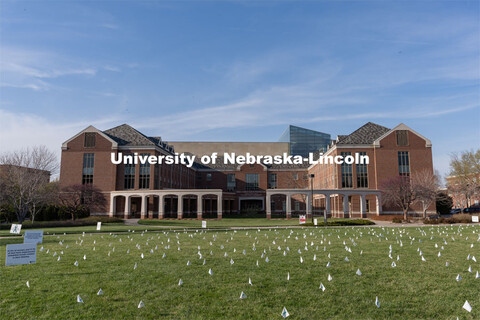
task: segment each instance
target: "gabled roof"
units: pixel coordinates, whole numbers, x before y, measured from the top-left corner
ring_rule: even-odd
[[[121,146],[153,146],[157,145],[154,139],[149,138],[132,127],[126,124],[123,124],[116,127],[103,131],[107,135],[114,140]]]
[[[99,134],[112,143],[112,149],[117,149],[118,147],[118,142],[103,132],[96,128],[91,125],[86,128],[78,133],[74,136],[69,139],[62,144],[62,150],[66,150],[67,148],[67,144],[85,132],[94,132]]]
[[[386,133],[390,131],[390,129],[374,123],[369,122],[364,125],[355,131],[350,134],[345,136],[341,135],[338,136],[338,140],[337,145],[371,145],[377,139]]]

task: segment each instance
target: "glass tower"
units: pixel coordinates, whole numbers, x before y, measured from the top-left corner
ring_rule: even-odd
[[[290,147],[290,155],[300,155],[307,158],[310,152],[315,152],[321,150],[322,152],[326,151],[327,147],[331,140],[330,134],[303,128],[291,125],[289,125],[280,138],[278,142],[288,142]]]

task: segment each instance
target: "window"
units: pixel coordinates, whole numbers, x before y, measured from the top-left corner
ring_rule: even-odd
[[[366,202],[366,212],[370,212],[371,202],[371,200],[367,199]]]
[[[139,181],[139,188],[142,189],[148,189],[150,186],[150,164],[147,162],[143,163],[145,164],[140,164]],[[149,154],[141,154],[141,156],[149,156]]]
[[[207,173],[206,176],[206,181],[212,181],[212,174],[211,173]]]
[[[83,159],[83,165],[82,180],[82,184],[92,184],[93,182],[94,159],[94,153],[85,153]]]
[[[341,166],[342,184],[342,188],[351,188],[353,187],[352,180],[352,166],[351,164],[347,164],[344,162]],[[341,156],[344,158],[351,155],[351,152],[341,152]]]
[[[247,191],[251,191],[258,190],[259,188],[259,178],[258,174],[252,173],[248,174],[246,174],[246,189]]]
[[[87,148],[94,148],[95,146],[95,140],[96,134],[93,132],[88,132],[86,133],[85,134],[84,147]]]
[[[124,166],[124,189],[134,189],[135,185],[135,164],[131,163],[130,164],[126,163]]]
[[[296,211],[300,211],[300,202],[297,200],[295,200],[294,205],[294,210]]]
[[[227,191],[234,191],[236,187],[236,181],[235,174],[227,174]]]
[[[408,176],[410,175],[409,156],[409,152],[407,151],[399,151],[398,154],[399,174],[401,176]]]
[[[367,164],[358,164],[356,165],[357,183],[357,188],[368,188],[368,179]],[[365,156],[366,156],[366,152],[360,152],[359,155],[360,157]]]
[[[408,146],[408,131],[406,130],[398,130],[396,131],[397,145],[400,146]]]
[[[276,189],[277,187],[277,175],[276,173],[272,173],[268,175],[268,188],[272,189]]]

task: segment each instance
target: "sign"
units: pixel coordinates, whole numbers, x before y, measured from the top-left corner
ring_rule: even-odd
[[[317,218],[314,218],[314,225],[317,226],[318,225],[318,221]]]
[[[206,221],[202,221],[202,228],[207,228],[207,222]]]
[[[10,233],[15,234],[20,234],[20,233],[22,226],[21,224],[12,224],[11,226]]]
[[[99,231],[101,230],[101,225],[102,223],[101,222],[97,222],[97,226],[96,230]]]
[[[472,216],[472,222],[474,222],[478,223],[479,221],[479,216]]]
[[[25,243],[23,244],[11,244],[6,246],[6,265],[12,265],[27,264],[36,263],[37,245],[36,243]]]
[[[44,242],[43,241],[43,231],[27,231],[29,230],[25,231],[24,239],[24,243],[36,243],[36,244]]]
[[[300,215],[299,218],[299,224],[305,224],[306,222],[306,216],[304,215]]]

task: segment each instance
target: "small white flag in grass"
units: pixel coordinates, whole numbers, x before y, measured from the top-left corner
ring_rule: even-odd
[[[313,260],[316,261],[317,259],[316,254],[314,254]]]
[[[102,289],[100,288],[98,292],[97,291],[97,295],[103,295],[104,294]]]
[[[426,262],[426,258],[425,260],[424,256],[422,256],[422,261]]]
[[[320,283],[319,289],[322,289],[320,290],[325,291],[326,289],[324,285],[322,284],[324,283]]]
[[[470,260],[471,259],[471,255],[469,254],[468,253],[467,260]]]
[[[379,296],[376,296],[375,305],[378,307],[376,308],[380,308],[380,303],[378,297]]]
[[[182,286],[184,282],[183,281],[182,279],[179,279],[178,286]]]
[[[247,297],[247,295],[242,291],[240,295],[240,299],[246,299]]]
[[[27,280],[26,285],[29,289],[30,287],[29,280],[28,282]]]
[[[59,255],[57,261],[60,261],[61,259],[61,257]]]
[[[287,281],[291,280],[290,279],[290,275],[288,271],[287,276]]]
[[[328,275],[327,281],[328,279],[328,281],[332,281],[333,279],[333,278],[329,273]]]
[[[472,256],[472,260],[475,262],[477,262],[476,258],[474,257],[476,256]]]
[[[234,260],[232,258],[230,261],[231,266],[232,265],[234,264]]]
[[[480,275],[478,271],[477,271],[475,276],[475,280],[476,279],[480,278]]]
[[[438,252],[438,255],[436,256],[441,257],[441,252]]]
[[[269,258],[267,257],[266,256],[265,262],[268,263],[269,262]]]
[[[357,269],[356,274],[359,276],[363,275],[361,274],[363,273],[359,270],[361,269]]]
[[[77,303],[84,303],[84,302],[80,296],[81,295],[77,295]]]
[[[462,280],[462,277],[458,274],[456,278],[456,280],[457,282]]]
[[[189,261],[188,260],[186,265],[189,266],[191,265],[191,262]]]
[[[141,257],[143,260],[144,258],[144,254],[142,252]]]
[[[469,266],[468,271],[468,272],[472,273],[472,269],[471,266]]]
[[[145,307],[145,305],[143,301],[140,301],[138,305],[138,309]]]
[[[286,318],[290,315],[285,307],[284,307],[281,314],[283,318]]]
[[[448,261],[445,263],[446,268],[447,267],[450,265]]]
[[[463,306],[463,309],[467,310],[465,311],[471,312],[472,310],[472,308],[468,301],[466,300]]]
[[[138,267],[137,263],[135,263],[134,268],[134,270],[137,269],[137,265]]]
[[[345,257],[345,261],[348,262],[349,262],[349,261],[348,257]]]
[[[330,262],[328,262],[326,266],[327,268],[331,266]]]
[[[300,255],[300,263],[303,263],[303,259]]]
[[[213,272],[211,268],[210,267],[209,272],[208,270],[209,275],[213,275]]]
[[[392,262],[391,267],[396,267],[396,263],[394,262]]]
[[[78,267],[79,264],[78,261],[75,261],[74,265]]]
[[[256,262],[256,265],[258,268],[259,264],[258,259]]]
[[[249,285],[251,285],[252,287],[252,284],[253,286],[252,281],[250,277],[248,281]]]

